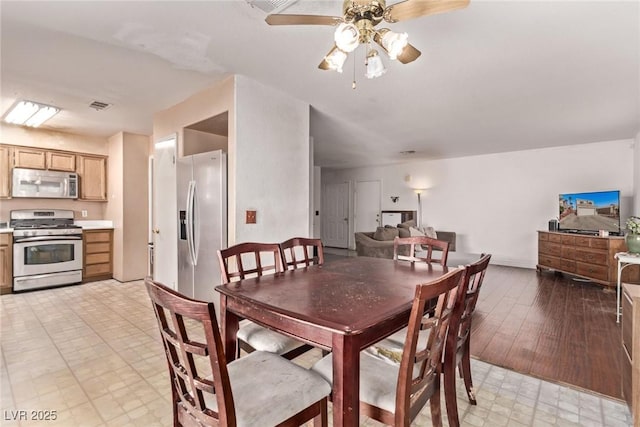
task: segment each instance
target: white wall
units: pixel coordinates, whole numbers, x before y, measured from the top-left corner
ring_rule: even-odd
[[[631,215],[640,216],[640,131],[636,136],[635,140],[634,149],[634,172],[633,176],[634,190],[634,203],[632,213]]]
[[[235,121],[236,131],[235,156],[230,157],[230,172],[235,170],[235,217],[236,227],[235,242],[230,239],[229,244],[248,241],[279,242],[294,236],[308,236],[310,232],[310,176],[309,105],[243,76],[236,76]],[[257,224],[245,224],[245,210],[257,210]]]
[[[548,221],[558,215],[558,193],[620,189],[622,197],[623,211],[633,204],[634,188],[634,153],[633,140],[616,141],[431,161],[422,161],[382,167],[322,171],[322,185],[333,183],[372,179],[382,179],[382,210],[417,210],[417,197],[411,188],[426,188],[422,195],[423,225],[457,233],[457,251],[478,253],[483,252],[492,253],[492,263],[533,268],[537,262],[537,230],[547,230]],[[398,203],[392,203],[389,196],[400,196]],[[350,246],[354,247],[352,230]],[[350,222],[354,223],[352,210]]]

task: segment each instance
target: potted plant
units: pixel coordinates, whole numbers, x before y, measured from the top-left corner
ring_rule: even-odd
[[[632,216],[627,219],[626,224],[627,229],[626,242],[629,253],[640,254],[640,217]]]

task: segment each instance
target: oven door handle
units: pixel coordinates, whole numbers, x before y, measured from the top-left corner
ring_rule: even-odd
[[[82,236],[77,236],[69,235],[67,236],[62,235],[58,236],[44,236],[26,237],[22,237],[14,238],[14,243],[35,242],[41,241],[68,240],[82,240]]]

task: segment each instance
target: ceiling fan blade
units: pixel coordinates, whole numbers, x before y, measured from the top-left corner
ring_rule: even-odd
[[[330,68],[329,64],[326,59],[323,59],[321,63],[318,66],[319,69],[324,70],[330,70]]]
[[[405,64],[412,62],[418,58],[421,54],[421,52],[413,46],[411,44],[407,44],[407,45],[404,49],[401,54],[397,56],[397,60],[402,63]]]
[[[328,25],[332,26],[343,22],[343,18],[334,16],[312,15],[279,14],[271,14],[266,17],[265,21],[270,25]]]
[[[408,0],[390,6],[385,9],[384,20],[391,23],[407,20],[423,16],[436,14],[464,8],[468,6],[470,0]]]

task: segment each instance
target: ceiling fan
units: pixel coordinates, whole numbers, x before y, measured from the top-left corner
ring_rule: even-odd
[[[322,25],[337,26],[334,36],[335,44],[318,66],[323,70],[333,70],[341,72],[348,53],[353,52],[361,43],[367,46],[366,61],[366,77],[371,78],[378,77],[386,71],[377,51],[370,46],[372,41],[379,45],[388,55],[390,59],[406,64],[416,60],[422,53],[409,43],[407,33],[396,33],[387,28],[374,28],[382,22],[394,23],[420,17],[464,8],[469,4],[469,0],[408,0],[387,6],[385,0],[344,0],[342,17],[318,15],[278,14],[271,14],[266,17],[266,22],[270,25]]]

